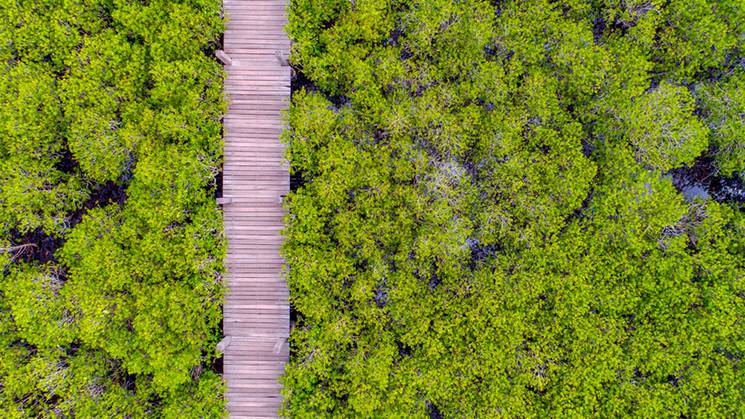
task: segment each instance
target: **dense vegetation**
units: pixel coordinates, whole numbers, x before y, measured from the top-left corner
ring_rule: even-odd
[[[307,417],[741,417],[745,415],[745,191],[745,3],[740,0],[642,1],[292,0],[288,30],[294,42],[292,61],[299,73],[290,113],[289,158],[302,183],[290,197],[285,254],[291,268],[288,279],[297,319],[292,338],[293,356],[285,379],[288,415]]]
[[[72,0],[23,1],[3,0],[0,6],[0,267],[0,412],[6,417],[218,417],[225,411],[214,346],[220,335],[223,257],[222,218],[215,202],[216,179],[221,163],[222,68],[212,56],[224,30],[218,0]]]

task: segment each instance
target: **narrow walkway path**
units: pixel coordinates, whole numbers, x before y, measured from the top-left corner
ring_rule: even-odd
[[[225,229],[229,241],[227,259],[229,289],[224,310],[224,329],[227,346],[224,351],[224,376],[227,382],[228,408],[232,418],[253,417],[276,417],[281,404],[279,378],[288,359],[289,313],[288,291],[281,272],[283,262],[279,254],[283,212],[280,199],[289,191],[289,175],[279,138],[283,125],[280,112],[288,105],[290,93],[290,69],[284,61],[289,53],[289,42],[282,28],[286,23],[285,0],[224,0],[224,10],[228,21],[224,41],[227,76],[225,87],[230,106],[224,120],[225,135],[223,188]]]

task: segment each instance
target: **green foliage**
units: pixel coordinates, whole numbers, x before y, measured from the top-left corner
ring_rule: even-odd
[[[57,233],[64,229],[66,223],[65,214],[80,208],[87,197],[87,192],[78,177],[60,170],[58,166],[64,158],[64,143],[60,141],[62,116],[58,100],[54,95],[56,81],[50,71],[40,64],[21,64],[2,69],[2,83],[0,87],[0,100],[4,116],[0,125],[0,170],[3,186],[0,190],[0,227],[4,238],[12,228],[24,233],[40,228],[49,233]]]
[[[131,158],[130,150],[134,147],[136,139],[128,128],[130,122],[122,115],[145,94],[145,63],[144,48],[136,44],[130,44],[125,37],[113,30],[107,30],[88,38],[75,59],[68,78],[62,81],[61,88],[64,106],[63,110],[70,130],[66,140],[71,153],[85,175],[96,182],[116,181],[123,173],[126,165]]]
[[[708,132],[704,126],[693,114],[693,99],[687,89],[663,83],[651,92],[632,99],[632,103],[624,110],[620,116],[626,137],[636,150],[637,158],[644,164],[665,171],[685,165],[690,165],[708,146],[707,140]]]
[[[702,108],[706,122],[711,129],[711,137],[715,150],[714,155],[723,174],[730,176],[738,172],[745,179],[745,72],[739,71],[724,80],[703,85],[696,91],[702,102]]]
[[[23,265],[11,267],[11,271],[3,283],[0,291],[4,296],[10,315],[13,319],[19,337],[30,344],[39,347],[62,347],[70,345],[76,333],[76,327],[73,316],[64,298],[60,295],[64,282],[52,266],[36,267]]]
[[[93,347],[101,348],[121,360],[129,373],[144,373],[152,375],[155,388],[174,389],[188,381],[191,368],[201,363],[204,349],[216,345],[215,325],[220,321],[221,286],[219,280],[220,263],[222,259],[221,244],[214,236],[221,230],[219,214],[213,209],[201,208],[192,217],[193,223],[185,223],[184,215],[166,212],[173,208],[167,198],[159,201],[160,205],[140,201],[137,195],[132,195],[119,213],[115,208],[104,208],[90,211],[80,225],[74,229],[60,255],[71,277],[66,286],[70,298],[74,301],[80,328],[80,339]],[[176,165],[167,167],[185,177],[191,175]],[[174,187],[173,192],[184,192]],[[142,178],[135,175],[135,182]]]
[[[743,160],[736,152],[741,126],[739,75],[728,67],[741,61],[742,21],[739,3],[529,1],[325,2],[291,1],[289,32],[294,41],[292,61],[303,72],[305,87],[294,92],[285,139],[293,169],[303,177],[302,185],[288,197],[284,254],[290,266],[288,283],[298,320],[291,337],[292,358],[285,377],[285,415],[301,417],[736,417],[745,414],[742,334],[745,240],[741,203],[683,199],[670,174],[701,171],[700,162],[713,155],[726,175]]]
[[[745,40],[742,23],[745,19],[745,4],[736,0],[695,0],[687,2],[672,2],[664,8],[665,24],[660,27],[660,70],[665,72],[676,78],[689,80],[698,73],[724,66],[732,59],[734,54],[744,46]]]
[[[73,354],[59,348],[51,348],[35,352],[26,351],[23,357],[18,357],[15,367],[7,370],[4,380],[4,390],[0,395],[0,402],[10,417],[29,417],[52,418],[61,415],[78,415],[82,417],[99,417],[113,415],[140,417],[153,413],[147,402],[148,393],[139,387],[137,393],[134,392],[135,383],[123,373],[118,363],[103,353],[80,348],[75,350]],[[54,403],[55,398],[60,402]]]
[[[221,65],[211,57],[223,29],[220,1],[157,1],[143,2],[84,0],[79,1],[3,2],[0,8],[0,161],[0,352],[0,409],[5,417],[220,417],[225,415],[222,378],[214,371],[223,293],[221,280],[225,250],[220,211],[213,198],[222,157],[221,118],[224,110]]]

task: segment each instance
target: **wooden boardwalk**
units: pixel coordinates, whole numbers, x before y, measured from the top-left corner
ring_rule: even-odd
[[[224,11],[228,21],[224,41],[227,76],[225,90],[230,105],[224,119],[225,134],[223,192],[225,228],[229,243],[226,263],[228,269],[227,280],[229,288],[224,309],[224,375],[227,385],[227,403],[231,417],[277,417],[281,404],[279,378],[288,359],[289,313],[288,291],[281,273],[283,262],[279,254],[283,212],[280,199],[289,192],[289,175],[279,138],[283,123],[280,112],[288,105],[290,93],[290,70],[285,61],[289,51],[289,41],[282,27],[286,24],[285,0],[224,0]]]

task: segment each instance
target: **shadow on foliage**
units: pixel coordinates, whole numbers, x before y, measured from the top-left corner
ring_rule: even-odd
[[[28,263],[33,262],[37,262],[41,264],[45,264],[49,262],[56,262],[54,254],[56,250],[64,244],[64,240],[45,233],[41,228],[38,228],[26,234],[20,234],[17,230],[11,231],[10,238],[13,243],[20,244],[12,247],[13,256],[14,260]]]
[[[693,166],[674,169],[669,172],[675,187],[684,197],[688,201],[698,198],[703,199],[712,199],[718,202],[723,202],[745,204],[745,181],[737,176],[733,177],[723,177],[718,175],[715,160],[707,156],[697,158]]]
[[[129,181],[119,183],[111,181],[106,182],[98,185],[92,190],[88,199],[77,211],[70,215],[69,222],[71,228],[78,224],[87,211],[96,208],[103,207],[110,204],[115,204],[122,206],[127,198],[126,189]]]

